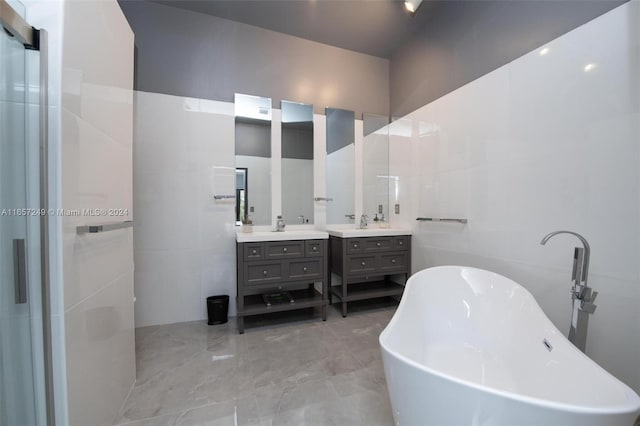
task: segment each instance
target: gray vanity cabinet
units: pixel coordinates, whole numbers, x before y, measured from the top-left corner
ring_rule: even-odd
[[[410,274],[411,266],[411,235],[401,235],[398,236],[343,238],[330,236],[331,254],[331,272],[339,276],[341,280],[340,286],[330,286],[330,304],[334,296],[342,303],[342,314],[345,318],[347,314],[347,303],[351,301],[398,295],[403,294],[404,286],[393,281],[392,276],[398,274],[404,274],[406,280]]]
[[[315,239],[307,240],[252,242],[237,242],[237,315],[239,332],[244,333],[244,317],[253,315],[314,307],[321,307],[323,320],[326,320],[328,300],[328,240]],[[290,292],[294,302],[266,305],[263,295],[282,291]],[[316,289],[314,283],[322,282],[321,293]]]

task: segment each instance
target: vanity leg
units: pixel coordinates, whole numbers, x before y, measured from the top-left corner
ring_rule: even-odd
[[[347,302],[342,301],[342,316],[345,317],[347,316]]]
[[[325,321],[327,320],[327,306],[328,305],[324,304],[322,306],[322,320]]]
[[[242,316],[238,316],[237,319],[237,323],[239,334],[244,334],[244,317]]]

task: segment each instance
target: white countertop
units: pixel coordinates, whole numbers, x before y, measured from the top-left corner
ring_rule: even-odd
[[[407,228],[374,228],[374,227],[362,229],[356,228],[334,227],[328,226],[327,229],[328,234],[336,237],[345,238],[370,237],[395,236],[404,235],[411,235],[412,231]]]
[[[236,231],[236,241],[240,243],[249,242],[281,241],[294,240],[328,239],[329,235],[327,232],[315,230],[285,230],[284,232],[266,231],[256,231],[249,233],[244,233],[240,231]]]

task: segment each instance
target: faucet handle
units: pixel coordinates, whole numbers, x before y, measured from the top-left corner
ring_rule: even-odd
[[[578,298],[585,301],[586,302],[594,302],[598,294],[596,290],[592,292],[592,288],[587,286],[582,286],[580,293]]]
[[[595,311],[597,307],[594,303],[582,301],[581,305],[580,306],[580,310],[581,310],[589,314],[593,314]]]
[[[594,303],[595,300],[599,292],[592,292],[590,287],[586,287],[584,293],[583,298],[581,298],[580,309],[585,312],[590,314],[594,313],[597,306]]]

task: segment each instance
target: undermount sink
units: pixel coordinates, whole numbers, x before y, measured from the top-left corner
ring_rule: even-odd
[[[351,228],[335,227],[327,226],[327,232],[328,234],[336,237],[345,238],[370,237],[383,236],[411,235],[411,230],[407,228],[381,228],[369,227],[361,229],[359,228]]]
[[[287,230],[283,231],[255,231],[250,233],[236,232],[236,241],[240,243],[245,242],[283,241],[296,240],[324,239],[328,239],[328,233],[324,231],[312,230]]]

